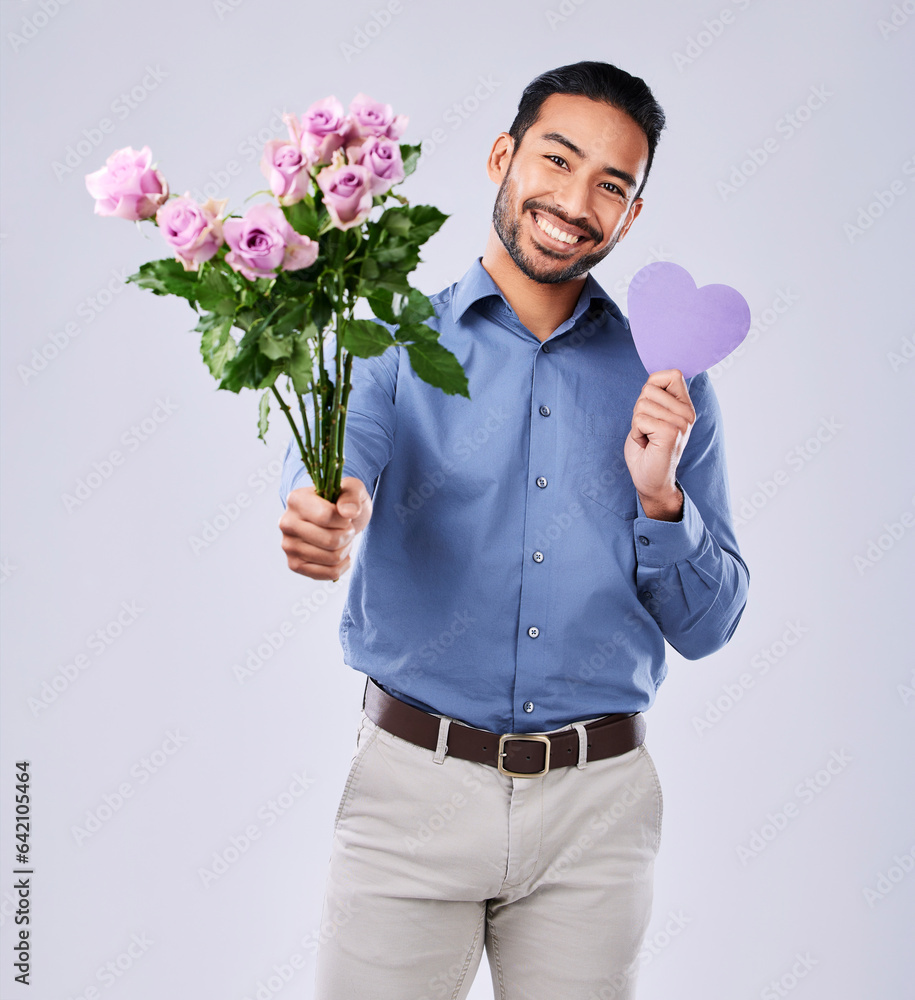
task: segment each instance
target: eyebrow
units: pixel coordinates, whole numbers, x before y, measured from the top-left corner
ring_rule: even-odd
[[[542,140],[559,143],[567,148],[581,159],[586,161],[588,158],[587,154],[566,137],[560,133],[556,132],[551,132],[540,135]],[[604,166],[602,170],[603,173],[621,180],[631,188],[635,188],[637,186],[635,178],[630,174],[617,168],[610,166]]]

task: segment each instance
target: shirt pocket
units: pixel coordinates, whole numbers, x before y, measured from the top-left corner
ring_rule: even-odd
[[[625,520],[633,520],[638,516],[637,493],[624,457],[624,444],[632,424],[621,427],[608,422],[601,414],[587,413],[585,438],[579,474],[579,486],[581,494]]]

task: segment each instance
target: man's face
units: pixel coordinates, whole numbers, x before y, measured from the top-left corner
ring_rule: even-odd
[[[628,115],[605,103],[576,95],[553,94],[543,103],[539,117],[512,152],[511,138],[504,133],[497,140],[489,161],[490,177],[501,182],[493,213],[494,229],[516,265],[528,278],[541,283],[560,283],[586,274],[615,247],[641,210],[642,198],[634,199],[647,167],[648,143],[644,132]],[[562,232],[553,235],[553,226]]]

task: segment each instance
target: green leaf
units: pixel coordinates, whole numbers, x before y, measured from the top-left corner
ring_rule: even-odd
[[[439,343],[425,340],[406,345],[411,365],[418,376],[426,382],[441,389],[448,394],[459,394],[470,398],[466,375],[456,357]]]
[[[377,288],[369,292],[365,292],[364,296],[368,302],[374,314],[377,318],[386,322],[393,323],[397,322],[393,307],[393,292],[389,289],[381,288]]]
[[[434,315],[434,308],[429,298],[415,288],[411,288],[409,294],[405,297],[401,296],[395,307],[398,311],[398,322],[403,325],[421,324],[425,320]]]
[[[400,144],[401,157],[403,161],[405,177],[413,173],[418,163],[421,153],[421,143],[416,145]]]
[[[308,329],[315,332],[296,335],[293,342],[293,349],[291,357],[285,364],[285,370],[292,380],[293,386],[296,392],[302,394],[310,392],[314,373],[313,368],[314,364],[308,340],[317,333],[316,329],[312,326]]]
[[[173,258],[153,261],[142,264],[138,272],[128,277],[126,281],[135,283],[144,288],[151,290],[154,294],[161,295],[173,294],[187,299],[193,306],[198,294],[197,272],[187,271],[179,261]]]
[[[378,225],[384,230],[395,236],[408,236],[412,227],[412,222],[409,215],[409,209],[402,207],[386,210],[378,220]]]
[[[231,317],[220,316],[213,314],[204,314],[194,329],[202,332],[200,350],[204,361],[213,377],[218,379],[222,377],[226,363],[236,354],[237,345],[231,334],[232,322]]]
[[[390,332],[380,325],[370,320],[350,320],[344,328],[343,347],[357,356],[365,358],[381,354],[394,343]]]
[[[306,195],[302,200],[292,205],[281,207],[287,220],[295,231],[312,239],[317,239],[318,227],[318,216],[314,201],[310,195]]]
[[[222,315],[230,315],[234,314],[236,303],[235,289],[229,277],[222,271],[214,267],[210,267],[197,282],[196,289],[197,298],[201,307],[206,310],[218,312]]]
[[[267,389],[262,395],[259,402],[258,419],[258,437],[266,442],[265,436],[268,430],[269,424],[268,419],[269,413],[271,389]]]
[[[259,340],[261,332],[266,324],[262,322],[254,325],[244,336],[238,346],[237,352],[225,365],[223,376],[218,388],[238,392],[243,388],[261,389],[271,385],[282,371],[282,363],[265,356],[259,348]]]
[[[419,205],[396,210],[409,213],[411,224],[410,238],[417,246],[424,243],[439,230],[449,216],[433,206],[425,205]]]

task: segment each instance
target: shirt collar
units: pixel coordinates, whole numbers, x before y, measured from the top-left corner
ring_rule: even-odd
[[[482,258],[478,257],[455,286],[452,298],[452,318],[455,323],[459,322],[468,308],[479,300],[493,296],[498,296],[508,304],[503,293],[482,264]],[[617,320],[625,325],[625,320],[616,304],[592,275],[588,273],[578,301],[571,317],[574,321],[597,300],[603,300],[604,306]]]

